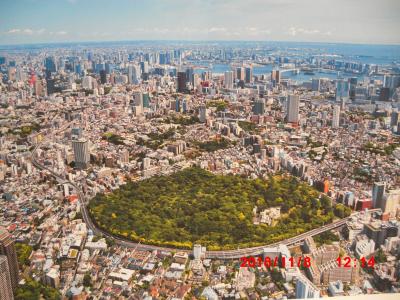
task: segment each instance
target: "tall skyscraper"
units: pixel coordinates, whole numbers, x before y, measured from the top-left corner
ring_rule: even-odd
[[[193,73],[194,75],[194,68],[192,67],[190,67],[186,69],[186,83],[188,83],[188,82],[192,83]]]
[[[274,86],[280,84],[280,71],[278,70],[272,70],[271,73],[271,81],[273,82]]]
[[[233,71],[226,71],[224,74],[224,82],[225,88],[230,89],[234,88],[233,87],[234,76],[233,75]]]
[[[384,195],[382,203],[380,208],[381,208],[383,213],[389,214],[393,217],[395,217],[397,211],[400,207],[400,189],[396,189],[398,190],[390,190]]]
[[[253,107],[253,113],[257,115],[261,115],[264,114],[265,110],[265,100],[263,99],[257,99],[259,100],[255,100]]]
[[[143,100],[143,107],[149,108],[150,106],[150,98],[149,93],[144,93],[142,94]]]
[[[312,81],[312,91],[320,91],[320,84],[321,80],[318,78],[313,78]]]
[[[336,101],[340,103],[341,99],[347,100],[349,97],[349,82],[346,80],[342,79],[338,79],[336,83]]]
[[[178,72],[177,77],[177,92],[182,93],[184,93],[186,90],[186,72]]]
[[[181,102],[178,97],[177,97],[175,101],[175,110],[176,112],[180,112],[181,110]]]
[[[372,193],[372,200],[373,208],[381,208],[383,205],[383,200],[385,192],[386,185],[385,182],[374,182]]]
[[[14,299],[13,296],[13,289],[11,280],[11,276],[10,269],[8,265],[8,260],[6,256],[2,255],[0,255],[0,299],[3,300],[10,300]]]
[[[143,73],[149,73],[149,66],[148,62],[144,61],[142,61],[141,63],[140,61],[140,66],[142,74]]]
[[[166,53],[160,53],[159,56],[159,62],[161,65],[165,65],[167,62],[167,60]]]
[[[143,103],[143,93],[139,91],[135,91],[137,92],[134,92],[133,96],[134,104],[135,106],[139,106],[143,107],[144,106]]]
[[[400,75],[385,75],[384,78],[384,86],[385,88],[389,88],[389,92],[391,98],[392,97],[396,88],[400,86]]]
[[[8,231],[4,228],[0,227],[0,255],[3,255],[7,257],[7,261],[10,275],[11,281],[12,290],[15,290],[18,284],[19,278],[19,269],[17,256],[14,241]]]
[[[101,70],[100,73],[100,80],[101,84],[105,84],[107,81],[106,72],[105,70]]]
[[[57,71],[57,67],[56,66],[54,57],[46,57],[45,60],[45,64],[44,62],[46,70],[50,72],[55,72]]]
[[[245,68],[245,82],[247,83],[251,83],[253,80],[253,70],[252,66],[250,66]]]
[[[391,120],[390,125],[393,126],[398,126],[398,125],[400,122],[400,112],[398,111],[393,111],[391,114]]]
[[[40,80],[36,80],[36,82],[34,84],[34,94],[37,96],[42,96],[43,94],[43,88],[42,81]]]
[[[390,99],[390,88],[385,87],[381,87],[383,88],[380,88],[379,95],[379,101],[389,101]]]
[[[245,80],[245,69],[242,67],[238,67],[236,70],[236,78],[239,80]]]
[[[84,169],[88,166],[90,161],[89,144],[87,140],[83,139],[78,139],[80,140],[73,140],[72,143],[74,154],[75,165],[77,168]]]
[[[140,71],[138,67],[134,65],[129,65],[128,68],[128,82],[132,84],[137,84],[140,77]]]
[[[351,77],[353,78],[349,78],[348,83],[349,81],[349,96],[351,99],[355,99],[355,92],[357,85],[358,78],[356,77]]]
[[[288,96],[287,109],[287,122],[292,123],[298,123],[299,121],[299,104],[300,100],[299,99],[299,95],[295,95],[293,94]]]
[[[208,111],[206,107],[207,106],[202,105],[201,107],[200,105],[199,112],[199,116],[200,122],[205,123],[207,119],[208,115]]]
[[[335,105],[333,111],[332,124],[332,128],[338,128],[340,124],[340,112],[341,110],[339,105]]]

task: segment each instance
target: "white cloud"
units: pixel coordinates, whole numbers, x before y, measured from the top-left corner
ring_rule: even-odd
[[[224,27],[213,27],[209,29],[209,32],[225,32],[228,30]]]
[[[9,34],[19,33],[21,30],[19,29],[10,29],[10,30],[6,32]]]
[[[22,29],[18,28],[14,28],[5,32],[6,34],[11,35],[41,35],[45,33],[46,31],[47,30],[43,28],[36,30],[29,28]]]
[[[24,35],[25,34],[31,35],[35,32],[31,29],[27,28],[23,30]]]
[[[305,34],[306,35],[312,35],[319,34],[320,32],[320,30],[316,29],[307,29],[300,27],[290,27],[287,32],[289,35],[294,36]]]

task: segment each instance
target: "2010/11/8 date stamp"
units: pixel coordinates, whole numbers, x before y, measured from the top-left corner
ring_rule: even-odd
[[[290,267],[299,267],[309,268],[311,265],[311,257],[292,257],[286,258],[285,256],[275,257],[276,258],[267,257],[263,258],[259,256],[257,257],[249,256],[251,257],[240,257],[241,263],[240,267],[252,267],[250,268],[266,266],[266,268],[275,267],[279,267],[283,268]]]
[[[290,267],[299,267],[309,268],[311,265],[311,257],[304,256],[286,258],[285,256],[273,257],[275,258],[267,257],[263,258],[259,256],[257,257],[249,256],[251,257],[240,257],[241,263],[240,267],[250,267],[252,268],[265,266],[266,268],[275,267],[279,267],[283,268]],[[336,260],[338,267],[342,267],[346,268],[353,267],[357,267],[358,262],[362,268],[373,268],[375,264],[375,259],[372,255],[368,260],[364,257],[358,259],[347,256],[345,257],[338,257]]]

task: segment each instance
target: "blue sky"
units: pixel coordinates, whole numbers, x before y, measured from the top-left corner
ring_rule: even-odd
[[[45,42],[91,41],[180,39],[187,40],[240,40],[285,41],[336,42],[378,44],[400,44],[400,0],[226,0],[0,0],[0,44],[11,44]]]

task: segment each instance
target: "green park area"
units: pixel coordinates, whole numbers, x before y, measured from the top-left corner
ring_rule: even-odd
[[[144,243],[176,248],[191,248],[195,242],[207,246],[209,250],[235,249],[267,244],[280,241],[332,222],[336,215],[342,217],[349,215],[351,211],[342,205],[333,207],[329,198],[320,195],[315,189],[291,176],[271,176],[267,179],[249,179],[233,175],[216,175],[195,166],[167,176],[157,176],[138,182],[130,182],[109,194],[98,194],[90,201],[89,210],[93,220],[102,229],[117,236]],[[265,224],[253,225],[253,209],[256,205],[259,210],[277,206],[281,207],[281,217],[275,226],[269,226]]]

